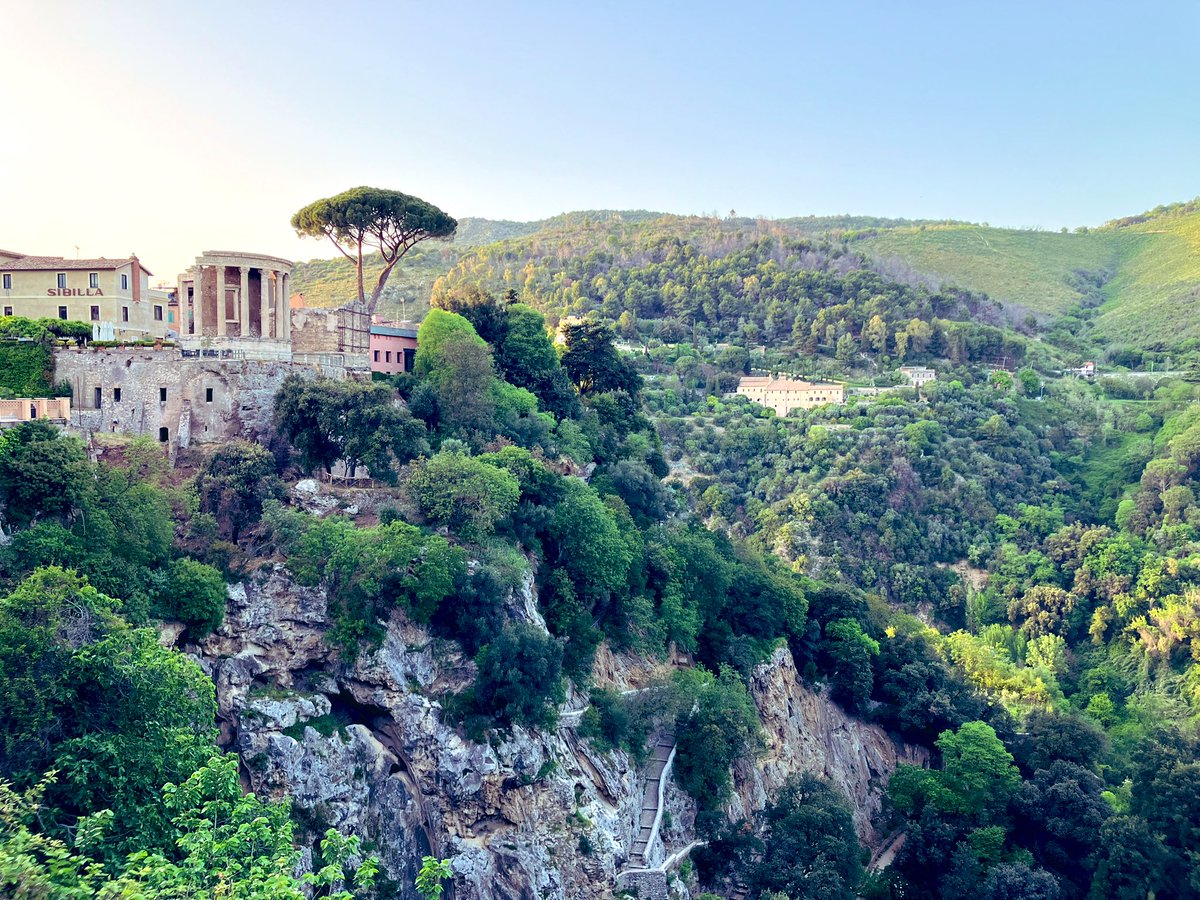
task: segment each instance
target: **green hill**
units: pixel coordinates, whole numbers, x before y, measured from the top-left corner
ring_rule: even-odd
[[[547,262],[573,280],[608,254],[637,256],[662,238],[689,242],[699,253],[720,255],[762,238],[811,240],[864,257],[883,274],[903,280],[927,280],[940,287],[963,287],[1049,320],[1076,307],[1099,308],[1093,323],[1093,335],[1109,342],[1147,348],[1173,348],[1200,335],[1200,203],[1192,201],[1071,233],[994,228],[961,222],[893,219],[850,215],[772,219],[672,215],[644,210],[593,210],[572,212],[533,222],[464,218],[453,241],[422,244],[393,272],[380,311],[391,318],[421,319],[437,279],[453,270],[459,279],[477,273],[481,281],[521,288],[525,266]],[[293,281],[310,306],[335,306],[355,296],[353,269],[341,257],[297,264]]]
[[[951,225],[876,231],[859,239],[854,246],[886,269],[889,262],[898,258],[921,274],[936,276],[941,282],[979,291],[1007,304],[1018,304],[1037,313],[1053,315],[1087,299],[1081,283],[1089,281],[1078,273],[1093,273],[1101,279],[1120,268],[1125,257],[1144,241],[1144,236],[1115,232],[1061,233],[1004,229],[975,225]]]
[[[1106,290],[1106,302],[1097,323],[1097,331],[1113,340],[1137,346],[1176,346],[1183,340],[1200,339],[1200,199],[1160,209],[1144,215],[1109,223],[1099,232],[1115,240],[1128,242],[1130,249]]]
[[[456,235],[450,242],[431,242],[417,246],[391,274],[380,308],[382,316],[420,320],[428,309],[429,299],[435,281],[480,247],[503,244],[525,257],[552,254],[560,258],[600,251],[649,235],[695,241],[707,246],[739,244],[752,237],[811,237],[880,228],[887,229],[947,223],[850,215],[797,217],[775,220],[742,217],[680,216],[645,210],[588,210],[563,213],[546,219],[527,222],[469,217],[461,219]],[[356,289],[353,268],[348,260],[339,256],[297,263],[292,273],[294,289],[304,294],[307,306],[332,308],[353,299]],[[377,261],[368,265],[368,281],[376,276],[382,264]]]
[[[858,236],[853,245],[886,271],[899,261],[919,273],[936,277],[941,283],[983,292],[1006,304],[1017,304],[1041,315],[1054,316],[1076,305],[1102,307],[1094,325],[1097,337],[1141,347],[1171,347],[1190,339],[1200,339],[1200,204],[1194,201],[1119,220],[1089,231],[1062,233],[1003,229],[972,225],[931,226],[872,231]]]

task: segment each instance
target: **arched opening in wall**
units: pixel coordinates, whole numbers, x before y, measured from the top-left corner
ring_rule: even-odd
[[[168,442],[169,438],[169,431],[168,427],[159,427],[159,441],[163,443]]]

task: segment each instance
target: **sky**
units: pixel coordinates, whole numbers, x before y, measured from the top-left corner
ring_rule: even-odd
[[[334,255],[330,246],[295,237],[289,217],[308,202],[364,183],[414,193],[454,215],[529,220],[577,209],[629,209],[770,216],[846,213],[986,222],[1001,227],[1087,226],[1200,194],[1200,68],[1194,64],[1200,2],[899,2],[541,2],[235,2],[0,0],[0,248],[42,255],[119,257],[135,251],[156,276],[170,282],[205,249],[247,250],[300,259]]]

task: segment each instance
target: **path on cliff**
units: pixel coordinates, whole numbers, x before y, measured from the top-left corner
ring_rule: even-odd
[[[639,821],[639,832],[632,845],[629,863],[633,866],[647,868],[647,854],[661,826],[665,785],[665,779],[669,777],[669,768],[675,756],[675,736],[673,732],[661,732],[658,736],[648,761]]]
[[[897,830],[887,837],[868,865],[868,871],[873,872],[881,871],[891,865],[899,852],[903,847],[907,837],[907,832]]]

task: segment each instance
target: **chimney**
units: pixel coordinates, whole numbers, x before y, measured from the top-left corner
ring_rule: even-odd
[[[132,298],[135,303],[141,302],[141,265],[135,253],[131,252],[130,259],[132,271],[131,275],[132,283]]]

